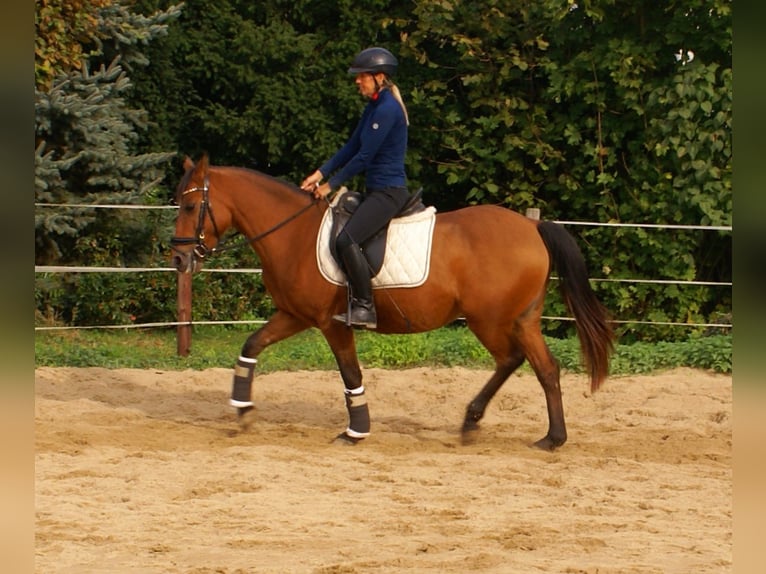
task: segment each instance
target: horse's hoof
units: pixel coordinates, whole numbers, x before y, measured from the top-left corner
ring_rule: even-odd
[[[256,421],[256,415],[253,407],[252,406],[248,407],[242,407],[238,408],[238,416],[237,421],[241,431],[248,431]]]
[[[464,446],[471,445],[475,443],[477,439],[479,432],[479,425],[475,421],[471,421],[471,423],[465,423],[461,431],[461,444]]]
[[[479,430],[479,425],[478,423],[479,419],[469,418],[467,417],[464,421],[462,428],[462,432],[464,433]]]
[[[357,444],[362,441],[365,437],[351,437],[344,431],[338,435],[333,439],[332,444],[340,445],[345,446],[353,446]]]
[[[564,444],[565,440],[557,441],[548,436],[547,436],[535,442],[532,446],[549,452],[553,451],[560,446]]]

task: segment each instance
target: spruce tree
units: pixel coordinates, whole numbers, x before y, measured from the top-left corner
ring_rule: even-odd
[[[145,111],[131,108],[127,101],[132,85],[122,65],[147,64],[146,58],[141,56],[140,46],[166,31],[166,22],[181,13],[178,5],[146,17],[132,13],[117,1],[101,7],[97,14],[98,24],[91,37],[84,39],[82,53],[89,55],[77,66],[62,66],[51,83],[38,82],[35,94],[35,203],[94,204],[123,204],[150,201],[153,188],[164,174],[164,166],[176,154],[172,152],[140,153],[142,133],[150,123]],[[128,219],[120,210],[97,210],[90,208],[60,209],[36,207],[36,264],[76,261],[77,255],[77,238],[86,232],[108,229]],[[38,19],[38,36],[46,33],[40,27],[51,23]]]

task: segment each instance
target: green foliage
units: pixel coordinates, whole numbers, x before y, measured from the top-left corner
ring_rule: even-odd
[[[169,322],[174,320],[176,305],[175,277],[168,273],[148,272],[139,274],[114,274],[84,273],[67,276],[45,274],[38,282],[35,292],[39,323],[62,323],[84,325],[129,325],[134,323]]]
[[[127,65],[135,62],[145,65],[146,61],[139,47],[166,30],[164,23],[178,16],[180,5],[170,6],[168,10],[156,12],[149,16],[133,13],[118,0],[35,0],[35,66],[36,88],[45,92],[57,76],[81,69],[86,61],[105,56],[108,63],[119,53]]]
[[[696,337],[677,342],[639,343],[619,347],[619,351],[615,356],[612,367],[615,372],[622,373],[650,373],[659,370],[682,366],[705,369],[717,372],[732,373],[732,339],[730,335],[717,335],[708,337]]]
[[[83,39],[99,37],[99,19],[93,14],[113,2],[110,0],[81,0],[76,2],[60,0],[35,0],[35,82],[38,89],[45,90],[57,75],[81,68],[84,57],[87,53],[88,47],[83,44]]]
[[[563,18],[549,50],[548,85],[544,92],[556,146],[566,159],[566,172],[557,177],[561,185],[546,186],[545,193],[552,193],[548,206],[555,216],[573,220],[706,225],[731,225],[731,24],[730,1],[683,2],[683,9],[669,11],[662,4],[591,2],[590,8],[602,7],[594,12],[572,10]],[[731,282],[731,235],[668,230],[598,228],[577,232],[594,277],[613,279],[656,279]],[[620,320],[702,322],[732,302],[730,288],[616,283],[602,291],[604,302]],[[630,340],[649,337],[653,340],[679,336],[677,329],[652,327],[651,336],[638,324],[623,330]]]
[[[249,332],[240,327],[196,326],[192,339],[192,351],[188,357],[177,357],[175,331],[171,329],[157,330],[136,329],[113,331],[37,332],[35,339],[36,366],[64,366],[83,367],[96,366],[112,368],[199,369],[214,367],[233,367],[237,355]],[[428,366],[439,367],[462,366],[468,368],[492,369],[493,361],[465,326],[451,326],[427,333],[397,336],[384,336],[363,332],[356,338],[361,365],[368,368],[408,368]],[[689,338],[680,342],[640,343],[617,346],[612,361],[611,376],[648,373],[679,367],[698,368],[723,373],[732,373],[732,338],[729,334]],[[267,348],[259,358],[259,371],[264,372],[313,369],[332,370],[337,368],[329,348],[317,330],[309,330]],[[579,342],[576,338],[562,339],[546,338],[547,344],[565,372],[582,373]],[[523,372],[532,372],[526,363],[522,368]]]
[[[732,23],[731,0],[685,0],[671,3],[610,0],[516,2],[499,0],[481,2],[370,0],[365,2],[189,0],[181,8],[167,0],[137,0],[128,9],[117,2],[97,12],[98,27],[75,53],[87,54],[92,66],[64,77],[49,92],[36,94],[36,201],[125,203],[169,199],[180,174],[179,165],[168,166],[168,152],[195,156],[206,149],[217,164],[243,165],[298,182],[337,149],[354,125],[363,104],[345,70],[357,50],[374,44],[389,47],[401,60],[398,81],[412,118],[407,166],[411,188],[424,187],[426,200],[441,211],[479,203],[496,203],[520,210],[538,206],[546,219],[607,222],[731,225]],[[731,234],[682,230],[581,227],[572,230],[584,251],[592,278],[613,280],[593,284],[615,319],[632,322],[619,327],[624,342],[665,340],[682,341],[691,332],[668,325],[643,326],[641,322],[708,322],[731,310],[731,289],[714,286],[626,283],[625,279],[731,282]],[[145,248],[146,259],[122,257],[123,264],[154,264],[165,255],[146,245],[143,234],[112,212],[36,210],[36,262],[91,262],[84,240],[94,251],[119,248],[136,253]],[[145,316],[169,313],[170,302],[150,294],[146,279],[46,279],[37,296],[39,314],[79,317],[129,317],[142,308]],[[268,315],[270,300],[252,278],[206,274],[195,278],[195,317],[236,319]],[[132,305],[79,302],[88,291],[111,292]],[[571,322],[546,322],[546,334],[558,337],[572,336]],[[567,315],[553,285],[545,315]],[[171,232],[148,219],[146,226],[164,242]],[[243,252],[219,264],[245,265]],[[57,308],[52,301],[67,299],[68,311]]]
[[[418,365],[449,366],[461,365],[474,367],[491,364],[490,355],[467,329],[456,327],[415,335],[390,335],[383,337],[362,336],[358,338],[358,353],[367,367],[402,368]]]
[[[430,188],[438,180],[450,189],[439,197],[447,206],[484,203],[502,203],[512,208],[540,207],[539,192],[553,166],[561,160],[560,153],[545,141],[546,111],[539,101],[538,72],[548,61],[546,33],[550,25],[550,17],[543,14],[545,3],[531,6],[500,0],[483,3],[430,1],[417,4],[413,19],[403,18],[394,22],[403,29],[402,54],[417,60],[423,69],[411,71],[417,77],[412,94],[413,140],[412,152],[415,176],[427,181]]]
[[[177,321],[177,280],[175,271],[147,271],[139,273],[39,273],[35,286],[36,322],[39,326],[55,324],[100,325],[123,325]],[[208,272],[196,274],[192,280],[192,316],[195,320],[218,321],[231,320],[248,321],[268,317],[274,310],[258,273],[215,273],[211,267]],[[89,266],[120,266],[124,248],[119,237],[104,236],[102,242],[92,238],[82,238],[77,244],[83,258],[88,251]],[[235,260],[232,256],[223,256],[216,262],[219,269],[249,269],[258,267],[256,255],[246,251],[243,256]],[[162,247],[156,235],[146,236],[146,252]]]
[[[170,145],[193,157],[207,150],[214,163],[240,165],[298,181],[328,158],[343,142],[353,128],[364,104],[346,71],[355,53],[373,42],[394,47],[399,41],[395,31],[382,29],[379,15],[405,11],[410,3],[375,0],[366,3],[270,0],[256,3],[233,0],[199,0],[186,2],[181,18],[166,36],[146,48],[147,57],[156,65],[135,71],[135,99],[159,121],[148,137],[155,144]],[[137,2],[148,10],[156,9],[156,2]]]
[[[61,22],[88,22],[88,26],[78,25],[76,39],[83,47],[72,52],[84,54],[82,61],[61,66],[58,74],[52,74],[58,66],[47,66],[53,82],[39,82],[35,92],[35,201],[42,203],[97,203],[120,204],[151,200],[147,192],[164,177],[164,166],[174,154],[163,152],[138,153],[139,133],[148,126],[148,115],[142,110],[131,107],[126,99],[132,86],[119,61],[123,60],[126,65],[148,63],[136,47],[164,33],[167,27],[164,23],[178,15],[178,7],[174,6],[146,17],[132,13],[117,2],[86,2],[78,9],[76,4],[63,12],[73,14]],[[71,262],[77,236],[118,225],[116,218],[88,209],[75,209],[64,212],[47,209],[35,214],[36,263]],[[36,20],[38,38],[50,31],[54,18]],[[44,56],[36,52],[36,64]]]
[[[407,32],[402,52],[421,63],[423,79],[412,95],[414,118],[423,117],[422,135],[413,136],[419,163],[438,167],[428,177],[442,182],[461,198],[444,200],[446,205],[495,202],[515,208],[541,207],[545,218],[587,221],[717,225],[731,225],[731,2],[717,0],[683,2],[670,12],[664,4],[594,1],[562,7],[560,2],[540,2],[531,6],[499,0],[475,5],[435,1],[418,3],[415,20],[395,21]],[[731,282],[731,236],[712,233],[597,228],[576,231],[593,276],[609,279],[651,279]],[[701,321],[731,303],[730,289],[615,284],[602,291],[605,304],[622,320]],[[674,336],[671,329],[647,330],[636,324],[624,330],[632,338]],[[418,137],[431,138],[421,148]]]

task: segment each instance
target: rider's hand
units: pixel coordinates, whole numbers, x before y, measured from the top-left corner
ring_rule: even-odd
[[[319,185],[314,188],[313,192],[314,198],[321,199],[327,196],[331,191],[329,183],[326,183]]]
[[[316,171],[304,179],[300,186],[302,190],[316,195],[315,192],[321,181],[323,177],[321,171],[317,170]]]

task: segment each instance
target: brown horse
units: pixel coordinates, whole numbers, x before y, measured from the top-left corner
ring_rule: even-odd
[[[563,444],[567,438],[559,379],[559,367],[544,341],[540,325],[546,287],[552,267],[558,272],[563,298],[573,315],[592,391],[597,390],[607,376],[614,335],[606,311],[590,288],[584,259],[573,237],[562,227],[552,222],[538,222],[502,207],[483,205],[438,214],[433,232],[430,274],[421,287],[374,290],[378,316],[377,332],[385,334],[422,332],[438,328],[461,317],[494,359],[497,368],[487,383],[468,405],[462,429],[464,438],[477,427],[490,400],[525,359],[530,363],[544,391],[549,419],[548,433],[534,445],[551,450]],[[179,208],[172,245],[175,252],[173,262],[179,273],[197,270],[205,256],[222,248],[222,234],[231,227],[242,234],[260,257],[263,281],[277,310],[265,325],[246,338],[235,368],[231,404],[238,407],[240,424],[250,424],[252,417],[251,386],[257,357],[266,347],[313,326],[321,331],[335,356],[344,385],[350,425],[337,438],[354,443],[370,434],[370,419],[352,329],[332,318],[347,308],[346,288],[326,281],[321,274],[315,259],[318,230],[328,203],[315,200],[296,186],[246,168],[211,166],[206,154],[195,164],[187,157],[176,197]]]

